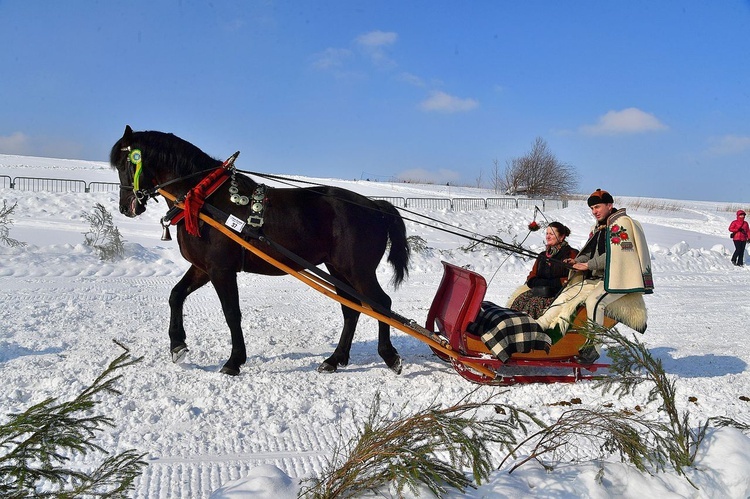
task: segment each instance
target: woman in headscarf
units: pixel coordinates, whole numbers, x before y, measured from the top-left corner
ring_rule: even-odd
[[[568,281],[569,268],[561,262],[567,259],[575,258],[579,252],[569,246],[566,239],[570,234],[570,229],[561,223],[554,221],[547,226],[545,236],[546,249],[539,254],[526,280],[527,289],[513,297],[509,308],[526,313],[535,319],[542,315]]]

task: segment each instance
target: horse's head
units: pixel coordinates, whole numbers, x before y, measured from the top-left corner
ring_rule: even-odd
[[[110,154],[110,165],[118,171],[120,186],[120,194],[119,209],[121,213],[129,217],[136,217],[145,211],[147,198],[141,189],[153,186],[155,182],[151,174],[143,169],[144,159],[143,147],[139,143],[137,135],[128,124],[122,137],[114,145]]]
[[[211,157],[194,145],[170,133],[154,131],[133,131],[130,126],[126,126],[124,134],[114,145],[110,154],[110,163],[118,172],[121,186],[120,201],[120,212],[129,217],[136,217],[145,211],[148,198],[155,195],[155,190],[159,185],[171,184],[170,188],[175,190],[174,194],[183,195],[201,179],[196,174],[221,166],[222,162]]]

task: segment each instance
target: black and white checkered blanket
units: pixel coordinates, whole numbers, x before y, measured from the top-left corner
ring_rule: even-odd
[[[506,362],[514,352],[525,353],[535,350],[544,350],[548,353],[551,345],[551,339],[532,317],[524,313],[501,307],[491,302],[483,301],[477,318],[466,329],[471,333],[479,336],[492,353],[502,362]]]

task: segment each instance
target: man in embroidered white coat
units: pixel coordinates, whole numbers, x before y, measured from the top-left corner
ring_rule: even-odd
[[[564,335],[570,314],[578,304],[585,300],[587,317],[603,327],[605,314],[640,332],[645,331],[646,325],[645,305],[641,295],[654,292],[650,256],[641,225],[627,215],[625,209],[616,210],[611,194],[598,188],[586,201],[597,222],[587,242],[577,257],[566,261],[579,275],[572,276],[567,287],[563,290],[550,307],[537,321],[545,329],[559,327]],[[599,356],[592,348],[581,350],[581,362],[593,362]],[[614,303],[621,300],[628,305],[620,307],[620,315],[615,310]]]

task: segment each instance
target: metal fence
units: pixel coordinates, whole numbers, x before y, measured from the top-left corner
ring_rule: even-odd
[[[86,192],[119,192],[120,183],[105,182],[90,182],[87,187]]]
[[[486,199],[480,198],[452,198],[452,209],[460,211],[466,211],[480,209],[487,209],[487,203]]]
[[[102,192],[115,192],[119,191],[119,183],[113,182],[91,182],[87,183],[83,180],[50,178],[32,177],[21,176],[12,178],[6,175],[0,175],[0,188],[9,188],[23,191],[38,192],[82,192],[86,193],[93,192],[97,193]]]
[[[48,178],[24,177],[15,177],[12,183],[12,187],[19,190],[37,192],[43,191],[48,192],[87,192],[87,187],[86,182],[79,180]]]
[[[428,198],[406,198],[406,207],[411,208],[443,209],[452,209],[452,202],[450,198]]]
[[[398,207],[464,211],[495,208],[507,209],[528,208],[539,206],[541,210],[567,208],[568,200],[533,199],[510,197],[480,198],[470,198],[466,197],[456,198],[429,197],[407,198],[403,197],[373,196],[372,199],[386,200]],[[87,183],[81,180],[31,177],[18,177],[12,178],[6,175],[0,175],[0,187],[37,192],[41,191],[54,192],[83,192],[87,193],[119,192],[119,183],[113,182],[91,182]]]
[[[505,198],[487,198],[487,207],[510,209],[514,209],[518,207],[518,203],[516,198],[509,197]]]
[[[385,200],[397,207],[406,207],[406,199],[402,197],[375,196],[369,197],[374,200]]]

